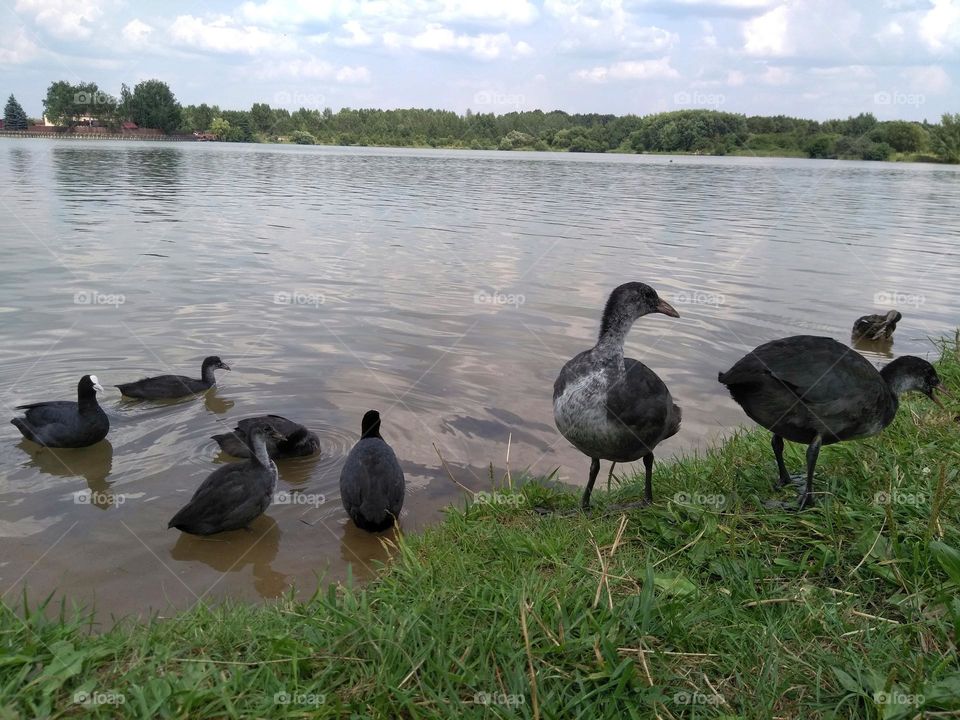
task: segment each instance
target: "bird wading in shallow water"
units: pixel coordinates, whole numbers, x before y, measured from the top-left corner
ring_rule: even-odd
[[[110,428],[109,418],[97,402],[96,393],[104,391],[95,375],[84,375],[77,385],[77,401],[50,401],[17,406],[16,409],[25,411],[23,418],[15,418],[11,420],[25,438],[41,445],[52,448],[77,448],[86,447],[104,439]]]
[[[874,342],[891,341],[897,324],[902,318],[902,314],[894,309],[883,315],[868,315],[858,318],[854,324],[851,335],[852,341],[864,340]]]
[[[656,373],[638,361],[624,356],[624,340],[635,320],[650,313],[660,313],[672,317],[680,317],[675,309],[659,297],[654,289],[642,283],[630,282],[617,287],[610,295],[603,313],[598,341],[594,347],[577,355],[564,365],[554,385],[553,403],[556,426],[564,438],[591,459],[590,472],[580,506],[585,510],[590,507],[590,497],[602,460],[616,462],[632,462],[642,458],[645,466],[645,503],[652,503],[652,473],[655,447],[663,440],[677,434],[681,420],[681,410],[674,402],[666,386]]]
[[[378,411],[370,410],[363,415],[361,426],[361,438],[351,450],[343,466],[340,477],[341,500],[348,515],[359,528],[373,532],[378,532],[391,527],[399,516],[403,503],[405,491],[405,478],[394,451],[384,440],[380,434],[381,419]]]
[[[794,481],[787,471],[783,458],[784,439],[807,445],[806,476],[798,501],[799,510],[812,504],[814,473],[821,446],[847,440],[868,437],[878,433],[894,420],[902,393],[920,391],[942,407],[935,393],[940,392],[951,398],[932,365],[921,358],[906,355],[891,362],[879,371],[856,351],[830,338],[809,336],[795,336],[769,342],[751,351],[718,378],[749,417],[773,433],[772,445],[779,473],[777,488]]]

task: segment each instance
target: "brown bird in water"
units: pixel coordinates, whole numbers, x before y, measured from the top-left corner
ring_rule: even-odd
[[[884,315],[874,314],[861,317],[855,321],[852,332],[852,340],[885,341],[891,340],[897,324],[902,318],[901,313],[895,310],[891,310]]]

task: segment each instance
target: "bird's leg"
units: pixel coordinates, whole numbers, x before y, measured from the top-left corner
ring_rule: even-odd
[[[643,461],[645,468],[645,504],[652,504],[653,500],[652,491],[652,471],[654,463],[654,457],[653,453],[649,453],[643,457]]]
[[[591,461],[589,479],[582,498],[581,505],[582,510],[587,511],[590,507],[590,497],[598,474],[600,469],[600,462],[599,458],[592,458]]]
[[[807,472],[806,485],[804,490],[800,495],[798,501],[798,510],[802,510],[815,504],[815,500],[813,494],[813,481],[815,469],[822,443],[822,437],[818,434],[810,444],[807,450]]]
[[[779,476],[775,489],[780,489],[794,481],[787,469],[783,457],[784,441],[781,435],[773,434],[771,443],[777,464]]]
[[[612,462],[610,468],[608,476],[607,485],[607,492],[609,493],[611,488],[611,484],[613,473],[616,463],[617,462]]]

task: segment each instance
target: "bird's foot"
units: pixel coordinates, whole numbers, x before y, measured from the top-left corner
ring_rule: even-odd
[[[782,477],[777,480],[774,485],[775,490],[779,490],[791,484],[800,492],[804,490],[806,483],[806,479],[805,475],[799,474],[794,474],[786,477]]]
[[[619,513],[623,511],[644,508],[650,506],[653,501],[645,498],[641,500],[627,503],[622,503],[611,505],[605,510],[605,514]]]
[[[771,509],[778,509],[790,512],[798,512],[812,507],[817,504],[812,493],[801,492],[796,502],[786,501],[776,501],[772,500],[764,502],[764,507]]]

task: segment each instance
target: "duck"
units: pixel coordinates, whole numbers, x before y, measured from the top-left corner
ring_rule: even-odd
[[[914,356],[901,356],[878,370],[855,350],[831,338],[802,335],[779,339],[760,345],[735,363],[728,371],[719,373],[718,379],[750,418],[773,433],[772,444],[779,475],[777,489],[793,481],[786,468],[783,458],[784,440],[807,445],[806,460],[806,478],[799,493],[797,509],[801,510],[814,504],[813,489],[814,474],[821,446],[876,435],[894,420],[902,394],[918,390],[943,408],[936,392],[952,398],[930,362]]]
[[[109,418],[97,401],[96,393],[104,391],[96,375],[87,374],[81,378],[77,386],[77,402],[67,401],[50,401],[17,406],[16,409],[25,411],[23,418],[15,418],[11,420],[25,438],[43,446],[54,448],[80,448],[92,445],[102,440],[107,436],[110,426]]]
[[[175,399],[204,392],[216,385],[215,374],[216,369],[228,370],[232,369],[217,356],[209,356],[204,359],[201,368],[201,379],[194,379],[186,376],[169,374],[146,378],[134,382],[116,385],[123,395],[129,398],[152,400]]]
[[[232,456],[244,458],[251,457],[248,443],[250,427],[260,424],[267,424],[283,437],[278,441],[267,437],[267,453],[274,460],[315,455],[320,449],[319,437],[304,426],[282,416],[270,414],[240,420],[232,432],[212,436],[223,451]]]
[[[581,500],[581,510],[589,510],[592,491],[602,460],[612,461],[611,475],[615,464],[643,459],[645,470],[644,504],[652,503],[652,472],[656,445],[679,432],[682,414],[665,384],[655,372],[635,359],[624,357],[624,340],[636,319],[656,312],[676,319],[680,314],[650,286],[639,282],[628,282],[612,290],[604,309],[597,343],[591,348],[576,355],[563,366],[554,384],[553,405],[556,426],[563,437],[591,460],[588,481]]]
[[[405,480],[403,471],[393,450],[380,435],[381,421],[379,411],[369,410],[364,415],[361,422],[361,437],[348,454],[340,475],[340,491],[342,504],[348,515],[359,528],[371,532],[380,532],[393,526],[401,511],[405,492]]]
[[[884,315],[876,314],[862,316],[855,321],[851,335],[852,341],[862,340],[873,341],[887,341],[891,340],[897,324],[902,318],[902,314],[895,310],[891,310]]]
[[[213,472],[202,482],[188,503],[175,514],[168,524],[168,529],[173,528],[190,534],[204,536],[247,527],[251,522],[265,512],[272,502],[278,478],[278,468],[267,453],[267,440],[280,441],[284,437],[267,423],[256,423],[248,428],[251,458],[246,461],[224,465]]]

